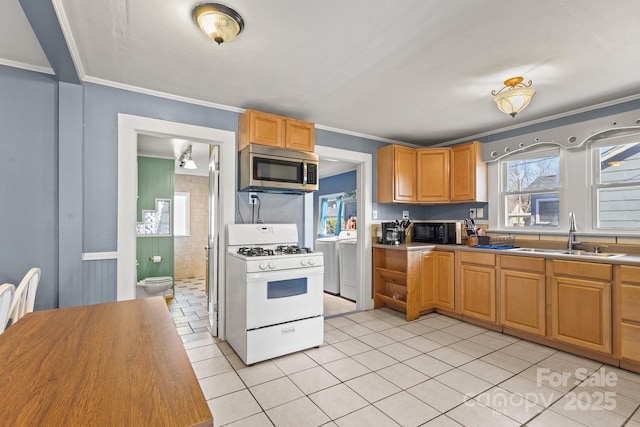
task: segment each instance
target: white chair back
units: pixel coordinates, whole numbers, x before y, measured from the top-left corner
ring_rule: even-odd
[[[10,310],[16,287],[12,284],[6,283],[1,285],[0,286],[0,334],[4,331],[7,325],[11,312]]]
[[[40,268],[31,268],[24,277],[16,289],[10,311],[11,315],[11,325],[17,321],[27,313],[32,312],[34,309],[36,293],[41,274]]]

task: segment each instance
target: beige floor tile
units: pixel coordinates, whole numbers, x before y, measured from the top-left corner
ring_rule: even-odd
[[[386,336],[381,333],[376,332],[371,334],[365,335],[358,337],[359,340],[365,343],[374,348],[378,348],[392,344],[396,342],[395,340]]]
[[[221,426],[243,419],[263,411],[247,389],[244,389],[239,391],[216,398],[207,401],[214,417],[216,425]]]
[[[187,354],[191,362],[195,362],[216,357],[223,356],[222,352],[216,344],[210,344],[212,345],[203,346],[194,348],[187,350]]]
[[[357,354],[372,350],[372,347],[357,339],[351,337],[351,339],[343,341],[333,344],[333,347],[340,351],[348,356],[353,356]]]
[[[500,388],[507,390],[539,405],[545,407],[549,406],[560,398],[564,394],[557,390],[547,387],[521,375],[516,375],[499,384]]]
[[[404,361],[404,365],[405,364],[430,377],[434,377],[454,368],[450,365],[428,355],[423,354],[408,360]]]
[[[426,338],[439,343],[443,345],[450,345],[463,339],[461,338],[439,330],[435,330],[422,336]]]
[[[317,363],[303,352],[299,352],[273,359],[273,363],[286,375],[287,375],[317,366]]]
[[[464,353],[449,347],[443,347],[436,350],[429,352],[429,356],[433,357],[453,366],[459,366],[468,363],[475,358]]]
[[[466,372],[495,385],[505,380],[514,375],[513,373],[478,359],[461,366],[460,369]]]
[[[273,425],[267,416],[263,411],[259,413],[226,425],[229,427],[269,427]],[[214,422],[218,422],[215,419]]]
[[[353,359],[360,363],[372,371],[376,371],[383,368],[390,366],[398,362],[391,357],[377,350],[372,350],[367,352],[366,352],[353,356]]]
[[[233,368],[225,356],[221,356],[192,363],[192,366],[197,378],[202,379],[207,377],[221,374],[226,372],[233,371]]]
[[[392,420],[377,408],[371,405],[370,405],[349,414],[335,421],[336,424],[341,427],[394,427],[399,425]]]
[[[433,419],[422,426],[423,427],[461,427],[461,424],[453,420],[445,415],[442,415]]]
[[[347,340],[352,339],[352,337],[338,329],[334,328],[328,330],[325,329],[324,334],[324,341],[329,344],[335,344],[335,343]]]
[[[346,385],[368,401],[369,402],[373,403],[401,391],[401,389],[395,385],[374,372],[346,381]]]
[[[236,371],[248,388],[249,387],[275,379],[284,376],[284,373],[271,361],[265,361]]]
[[[478,358],[486,355],[494,351],[494,350],[490,348],[483,345],[472,342],[468,340],[462,340],[457,342],[450,345],[449,348],[460,351],[473,357]]]
[[[370,329],[365,327],[360,324],[353,324],[355,325],[347,326],[341,328],[343,332],[344,332],[356,338],[361,336],[370,334],[374,332]]]
[[[339,316],[341,317],[336,317],[328,319],[325,320],[325,323],[330,325],[336,328],[343,328],[349,326],[356,325],[357,323],[343,316]]]
[[[420,336],[417,336],[412,338],[401,341],[405,344],[423,353],[427,353],[442,347],[442,344],[436,342]]]
[[[418,336],[412,332],[403,329],[399,326],[389,329],[384,330],[380,332],[380,333],[396,341],[403,341]]]
[[[435,380],[429,380],[410,388],[406,391],[435,409],[443,413],[465,402],[468,398],[461,393]]]
[[[368,402],[347,386],[342,383],[337,385],[310,395],[309,398],[325,413],[333,420],[337,419],[343,416],[355,411],[368,405]]]
[[[509,371],[515,373],[521,372],[530,367],[532,363],[526,361],[510,355],[502,351],[504,350],[499,350],[494,352],[480,358],[482,360]]]
[[[401,326],[406,324],[406,318],[401,313],[397,312],[396,312],[386,317],[379,318],[390,324],[397,327],[397,326]]]
[[[402,361],[415,357],[421,354],[419,351],[412,348],[400,342],[394,342],[394,343],[378,348],[378,350],[394,358],[395,360]]]
[[[405,330],[413,333],[417,335],[422,335],[434,331],[434,329],[423,324],[418,322],[412,322],[406,325],[400,327]]]
[[[576,397],[570,394],[563,397],[550,407],[551,411],[556,412],[567,418],[571,419],[589,427],[616,426],[622,426],[627,418],[612,411],[604,410],[601,408],[591,406],[589,401],[581,401],[576,399]]]
[[[340,383],[340,381],[325,369],[322,367],[318,366],[313,368],[295,373],[289,376],[289,377],[306,395],[325,389]]]
[[[468,324],[460,323],[440,330],[453,335],[461,338],[466,339],[487,331],[483,328]]]
[[[375,406],[396,422],[403,426],[418,426],[440,415],[440,412],[428,405],[409,393],[403,391],[399,393],[395,394],[376,403]]]
[[[358,323],[361,323],[373,320],[377,319],[375,318],[377,317],[372,314],[373,310],[369,310],[371,311],[363,311],[346,315],[344,316],[351,320]]]
[[[369,373],[371,370],[358,362],[352,358],[346,358],[323,364],[322,366],[339,380],[344,381]]]
[[[461,393],[470,397],[487,390],[491,388],[492,384],[465,372],[460,370],[450,370],[434,378],[440,382]]]
[[[495,387],[478,395],[473,399],[499,413],[523,424],[534,417],[545,409],[545,408],[530,401],[521,396],[517,395],[499,387]]]
[[[378,374],[402,389],[407,389],[429,379],[427,376],[412,368],[404,364],[400,363],[377,371]]]
[[[273,422],[275,426],[282,427],[317,427],[325,424],[330,421],[329,417],[322,411],[307,397],[304,397],[299,399],[268,410],[266,412],[268,416]]]
[[[444,320],[440,317],[433,317],[422,320],[420,320],[417,322],[421,324],[436,330],[437,330],[445,328],[452,326],[452,324],[451,323]]]
[[[301,390],[287,377],[284,377],[260,384],[249,389],[254,397],[263,409],[266,410],[300,398],[304,396]]]
[[[361,324],[366,327],[372,330],[373,331],[377,332],[388,329],[395,327],[390,323],[386,322],[384,319],[380,318],[376,318],[376,319],[363,322]]]
[[[550,410],[546,410],[535,418],[527,423],[527,427],[585,427],[584,425],[576,421],[559,414],[555,412]]]
[[[318,348],[314,348],[306,351],[304,353],[315,361],[316,363],[321,364],[327,363],[336,360],[347,357],[347,356],[332,346],[328,345],[326,346],[322,346]]]
[[[225,373],[205,378],[199,381],[202,390],[204,395],[207,400],[215,398],[234,392],[241,390],[246,388],[245,385],[235,371],[231,371]]]
[[[520,423],[497,412],[475,401],[471,400],[466,403],[455,408],[447,413],[447,416],[453,419],[466,427],[519,427]]]
[[[550,355],[544,352],[537,351],[521,344],[523,342],[519,342],[503,348],[500,351],[523,360],[524,360],[533,364],[537,363],[546,358]]]

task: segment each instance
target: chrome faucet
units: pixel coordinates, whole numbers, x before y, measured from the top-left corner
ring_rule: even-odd
[[[575,240],[576,226],[575,216],[573,212],[569,212],[569,227],[568,248],[569,250],[573,250],[576,245],[581,245],[582,243],[578,241]]]

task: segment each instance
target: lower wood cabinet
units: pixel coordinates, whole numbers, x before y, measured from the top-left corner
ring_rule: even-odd
[[[508,327],[543,336],[546,334],[546,290],[545,259],[515,256],[500,256],[501,269],[500,276],[500,314],[499,318],[501,324]]]
[[[640,267],[628,266],[620,266],[620,279],[621,283],[619,289],[617,307],[619,314],[620,324],[620,358],[634,362],[640,363]]]
[[[497,321],[496,310],[496,279],[495,258],[495,254],[465,252],[461,252],[460,277],[460,313],[463,315],[494,323]]]
[[[612,269],[611,265],[580,262],[554,260],[553,265],[554,276],[552,280],[551,292],[552,328],[551,335],[552,339],[584,348],[610,354],[612,353],[612,340],[611,291]]]
[[[420,309],[424,310],[436,308],[452,311],[454,310],[454,263],[455,253],[443,251],[430,251],[422,253],[421,268],[421,298]]]

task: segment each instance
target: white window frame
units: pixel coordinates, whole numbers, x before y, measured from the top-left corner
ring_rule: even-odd
[[[174,237],[190,237],[190,192],[174,192],[174,199]],[[185,234],[178,233],[179,228],[175,223],[182,217],[184,217],[184,224]],[[181,209],[182,206],[177,201],[178,198],[185,198],[184,207],[185,208]],[[179,211],[183,210],[183,212]]]
[[[629,183],[600,184],[600,178],[601,169],[600,162],[600,149],[603,147],[629,144],[636,143],[640,143],[640,133],[634,135],[609,138],[591,144],[589,148],[591,161],[590,175],[591,179],[591,188],[590,195],[591,202],[592,228],[595,231],[601,231],[610,234],[614,233],[621,234],[637,232],[637,229],[631,228],[625,228],[603,227],[599,226],[599,207],[600,203],[597,190],[630,187],[636,187],[640,185],[640,180]]]
[[[508,156],[499,161],[489,164],[489,198],[490,206],[498,206],[497,213],[494,209],[490,209],[490,229],[499,230],[511,233],[525,233],[529,232],[542,233],[560,231],[564,225],[562,219],[563,215],[564,195],[565,193],[563,184],[566,180],[565,163],[563,151],[556,147],[550,148],[544,147]],[[524,160],[555,156],[559,156],[559,183],[558,192],[560,211],[560,219],[558,227],[542,227],[538,226],[522,227],[506,227],[506,215],[505,196],[507,192],[507,188],[508,168],[507,163],[511,161]],[[497,191],[492,191],[492,189],[500,189]],[[545,194],[543,190],[540,194]]]

